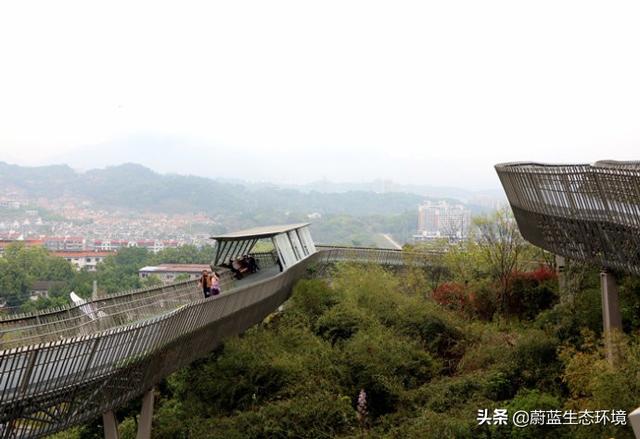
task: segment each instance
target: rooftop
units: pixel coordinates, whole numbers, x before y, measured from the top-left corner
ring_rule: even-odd
[[[252,228],[211,237],[211,239],[214,239],[218,241],[223,241],[256,238],[266,238],[304,227],[309,225],[311,223],[294,223],[296,224],[279,225],[265,226]]]
[[[52,253],[53,255],[61,257],[104,257],[115,254],[114,252],[102,251],[96,251],[89,250],[85,251],[57,251]]]

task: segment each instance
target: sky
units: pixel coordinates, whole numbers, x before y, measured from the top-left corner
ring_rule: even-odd
[[[202,1],[54,1],[0,2],[0,161],[31,165],[67,162],[80,169],[134,161],[164,172],[300,184],[324,178],[337,181],[365,181],[381,178],[412,184],[431,184],[483,189],[499,186],[492,165],[504,161],[591,162],[601,159],[637,159],[640,142],[640,25],[640,3],[622,1],[394,1]]]

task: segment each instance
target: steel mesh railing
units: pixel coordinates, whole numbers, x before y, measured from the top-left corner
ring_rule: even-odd
[[[83,305],[74,305],[21,315],[8,315],[0,319],[0,350],[13,347],[58,340],[84,335],[152,317],[164,313],[203,297],[197,281],[188,280],[172,284],[136,290],[110,296],[89,302]],[[227,270],[221,273],[221,291],[228,291],[236,287],[231,271]],[[254,254],[260,266],[269,267],[276,263],[272,252]]]
[[[135,396],[168,374],[210,351],[224,337],[239,333],[261,320],[286,299],[294,282],[302,276],[307,266],[318,259],[318,255],[313,255],[283,273],[267,279],[213,298],[196,300],[164,314],[130,325],[71,339],[14,348],[0,352],[0,424],[17,437],[38,437],[89,419]],[[80,411],[76,404],[81,400],[83,405]],[[52,408],[57,412],[52,416]]]
[[[442,252],[433,251],[423,252],[413,252],[391,249],[383,249],[360,247],[332,246],[318,245],[317,248],[321,253],[323,262],[337,262],[341,261],[350,262],[369,263],[381,265],[402,266],[429,266],[441,264]]]
[[[509,163],[496,165],[496,169],[512,209],[522,235],[533,244],[557,254],[640,275],[640,166],[635,162],[620,162],[604,161],[591,165],[548,165],[533,163]]]
[[[196,281],[190,280],[165,286],[149,288],[103,298],[80,305],[70,306],[19,316],[8,316],[0,321],[0,350],[13,347],[75,337],[145,319],[166,312],[197,299],[202,296]]]
[[[127,310],[125,304],[151,297],[164,301],[174,294],[176,304],[192,294],[191,300],[171,309],[155,308],[160,314],[121,326],[102,329],[91,326],[92,333],[81,334],[61,340],[30,344],[0,351],[0,438],[40,437],[89,420],[138,396],[172,372],[209,352],[226,337],[240,333],[262,320],[287,299],[295,282],[304,276],[309,266],[337,261],[371,262],[394,265],[404,263],[426,264],[424,255],[406,255],[394,250],[333,248],[324,248],[283,272],[261,281],[234,289],[215,297],[203,299],[193,281],[166,287],[134,292],[122,302],[112,301],[113,309]],[[51,319],[39,325],[41,329],[66,322],[54,316],[70,310],[55,310],[39,315]],[[26,331],[35,316],[26,316],[15,328]],[[98,301],[87,304],[97,306]]]

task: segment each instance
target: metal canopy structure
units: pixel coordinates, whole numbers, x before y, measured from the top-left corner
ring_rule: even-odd
[[[588,262],[612,269],[618,269],[635,274],[640,274],[640,162],[623,162],[606,160],[592,164],[558,165],[521,162],[499,164],[495,167],[510,203],[522,235],[532,243],[556,254]]]
[[[294,224],[258,227],[211,237],[217,242],[216,256],[212,265],[217,266],[227,261],[235,259],[251,252],[257,242],[262,239],[271,239],[282,267],[283,271],[317,251],[309,230],[309,223],[297,223]]]

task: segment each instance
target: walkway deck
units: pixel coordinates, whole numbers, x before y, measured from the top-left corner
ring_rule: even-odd
[[[72,325],[71,336],[56,341],[28,343],[0,352],[0,438],[41,437],[87,421],[124,404],[148,390],[169,374],[211,351],[227,337],[239,334],[262,320],[281,305],[289,296],[296,281],[306,276],[307,268],[314,265],[347,260],[395,265],[404,264],[431,265],[426,254],[411,255],[394,250],[329,248],[325,247],[281,273],[277,266],[270,267],[237,282],[234,288],[218,296],[204,299],[195,281],[113,296],[106,303],[121,317],[137,309],[132,304],[142,305],[148,317],[136,322],[104,330],[86,315],[104,310],[99,301],[78,307],[55,310],[0,321],[0,327],[9,335],[15,330],[28,331],[37,340],[47,334],[42,331]],[[86,333],[78,335],[78,327]],[[56,337],[65,336],[61,331]]]
[[[233,289],[239,288],[243,288],[248,286],[273,277],[280,273],[280,268],[276,265],[273,265],[261,268],[258,272],[251,274],[239,280],[236,280]]]

